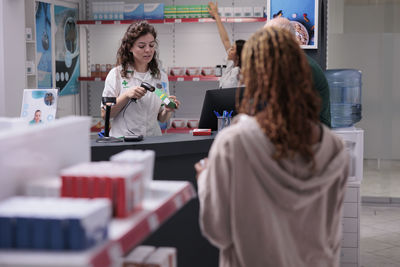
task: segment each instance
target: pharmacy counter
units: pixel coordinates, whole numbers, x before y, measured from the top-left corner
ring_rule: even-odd
[[[212,143],[217,133],[214,133],[210,136],[194,136],[188,134],[167,134],[157,137],[145,137],[143,141],[137,142],[105,143],[96,143],[95,139],[91,140],[91,157],[92,161],[109,160],[112,155],[127,149],[155,150],[156,155],[154,174],[154,178],[162,180],[190,180],[195,186],[195,175],[194,164],[201,159],[207,156]]]
[[[190,181],[196,189],[196,187],[194,163],[207,156],[212,143],[217,133],[214,133],[210,136],[193,136],[190,134],[165,134],[160,137],[145,137],[144,141],[136,142],[112,143],[107,144],[101,143],[96,143],[95,139],[91,140],[91,153],[92,161],[109,160],[112,155],[127,149],[154,150],[156,154],[154,176],[156,180],[173,180]],[[218,250],[209,243],[201,234],[199,224],[199,202],[197,198],[191,201],[181,209],[170,219],[160,226],[156,232],[148,237],[142,244],[157,246],[172,246],[178,248],[178,266],[205,267],[218,267]]]

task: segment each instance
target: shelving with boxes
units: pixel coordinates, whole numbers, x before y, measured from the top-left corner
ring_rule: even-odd
[[[64,176],[79,172],[88,174],[92,172],[91,165],[96,163],[90,162],[90,145],[88,129],[90,121],[88,117],[69,117],[60,119],[45,127],[14,128],[4,129],[0,137],[1,146],[0,151],[8,155],[7,160],[0,161],[3,176],[0,180],[0,266],[112,266],[159,227],[165,221],[192,199],[196,194],[192,185],[185,181],[152,181],[147,178],[152,178],[154,161],[149,158],[153,154],[140,151],[132,151],[127,155],[122,153],[114,157],[111,162],[101,163],[128,167],[133,182],[137,180],[133,170],[134,166],[140,167],[143,162],[146,167],[142,171],[142,178],[147,190],[137,194],[137,188],[125,188],[130,195],[144,196],[141,202],[134,208],[123,214],[112,214],[112,202],[106,197],[96,198],[96,188],[100,188],[99,192],[105,192],[105,183],[94,183],[95,176],[91,174],[84,183],[83,175],[77,177],[72,187],[62,184],[60,175]],[[120,181],[122,177],[113,177],[112,172],[119,167],[100,173],[115,181]],[[73,196],[59,198],[63,194],[73,191]],[[123,190],[120,183],[113,190]],[[132,157],[135,158],[136,165],[132,164]],[[24,191],[29,196],[21,196]],[[77,169],[71,166],[82,166]],[[121,193],[117,197],[121,201]],[[141,158],[135,153],[141,153]],[[50,196],[43,196],[50,192]],[[123,176],[120,171],[119,176]]]

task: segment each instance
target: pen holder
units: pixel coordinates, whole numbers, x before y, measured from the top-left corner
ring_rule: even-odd
[[[217,117],[218,121],[218,131],[220,131],[224,128],[229,126],[231,121],[231,117]]]

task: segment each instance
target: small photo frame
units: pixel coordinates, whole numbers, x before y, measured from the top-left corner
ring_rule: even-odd
[[[319,13],[319,5],[318,0],[268,0],[267,9],[268,19],[272,19],[277,16],[281,16],[286,18],[290,20],[296,31],[296,36],[300,43],[303,49],[318,49],[318,33],[319,27],[318,23],[319,19],[318,15]]]

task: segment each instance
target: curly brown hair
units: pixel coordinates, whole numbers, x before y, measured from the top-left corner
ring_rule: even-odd
[[[321,101],[313,89],[311,71],[305,55],[292,33],[286,30],[273,27],[268,27],[259,30],[246,42],[242,56],[242,82],[245,86],[242,100],[237,107],[240,112],[255,116],[260,126],[275,147],[273,157],[276,161],[285,158],[291,158],[298,153],[314,166],[314,154],[312,148],[312,126],[319,123],[319,112]]]
[[[128,68],[133,66],[134,60],[134,56],[130,51],[133,45],[136,41],[139,38],[150,33],[154,38],[157,44],[157,34],[155,28],[146,21],[139,21],[139,22],[131,24],[126,31],[121,41],[121,44],[118,50],[117,55],[117,60],[116,64],[122,66],[121,76],[128,79]],[[160,79],[160,71],[158,65],[158,54],[156,49],[154,55],[152,59],[149,64],[150,73],[154,77]]]

